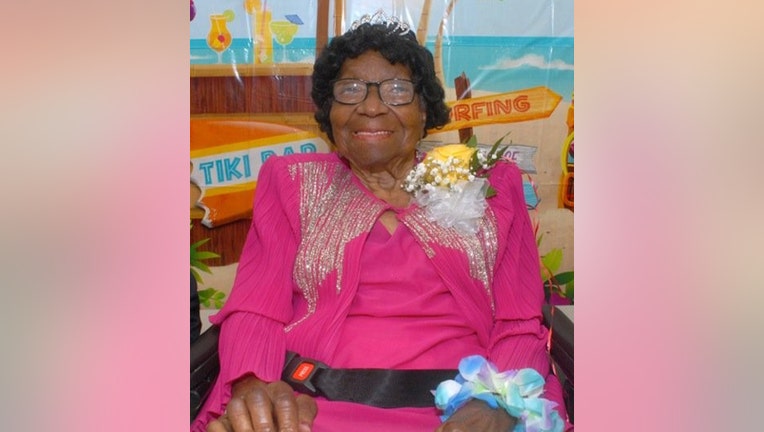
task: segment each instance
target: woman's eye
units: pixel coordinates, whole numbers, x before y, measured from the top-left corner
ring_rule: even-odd
[[[342,88],[341,91],[342,94],[351,95],[361,93],[363,90],[360,86],[356,85],[350,85],[352,86],[347,86]]]

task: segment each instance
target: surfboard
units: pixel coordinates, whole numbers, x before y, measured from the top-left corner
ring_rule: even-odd
[[[296,153],[329,152],[331,148],[323,139],[312,132],[281,124],[237,119],[205,118],[192,118],[190,124],[190,145],[192,196],[194,184],[200,189],[199,199],[193,204],[203,211],[202,224],[209,228],[250,216],[252,211],[253,194],[256,187],[259,170],[265,160],[274,155],[283,155]]]

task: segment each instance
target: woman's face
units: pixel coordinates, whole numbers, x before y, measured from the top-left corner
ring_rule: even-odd
[[[426,115],[418,94],[411,104],[396,106],[387,106],[379,97],[377,86],[369,86],[366,100],[354,105],[345,105],[333,101],[330,114],[330,119],[336,146],[339,153],[349,160],[354,168],[370,172],[408,170],[413,164],[416,145],[423,135]],[[336,79],[353,78],[369,82],[379,82],[394,78],[411,80],[411,73],[407,67],[401,64],[392,65],[376,51],[369,51],[356,58],[346,60]]]

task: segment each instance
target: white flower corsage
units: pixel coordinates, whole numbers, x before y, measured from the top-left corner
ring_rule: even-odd
[[[493,364],[480,355],[473,355],[462,359],[458,365],[459,373],[454,380],[447,380],[440,383],[434,393],[436,407],[443,412],[440,420],[445,421],[458,409],[472,399],[481,399],[494,409],[501,407],[518,420],[513,432],[561,432],[564,427],[564,422],[556,410],[557,403],[541,397],[545,380],[536,370],[529,368],[499,372]]]
[[[428,219],[448,228],[452,227],[469,234],[474,234],[487,205],[486,199],[496,194],[485,178],[493,165],[502,158],[507,147],[499,147],[503,137],[498,140],[488,152],[478,149],[474,134],[467,143],[446,145],[433,148],[426,156],[423,161],[417,164],[404,181],[403,188],[408,192],[413,194],[414,202],[425,209]]]

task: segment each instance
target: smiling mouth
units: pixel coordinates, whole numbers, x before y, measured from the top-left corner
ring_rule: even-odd
[[[377,138],[390,136],[392,133],[391,131],[387,131],[381,130],[383,131],[354,131],[353,135],[360,138]]]

